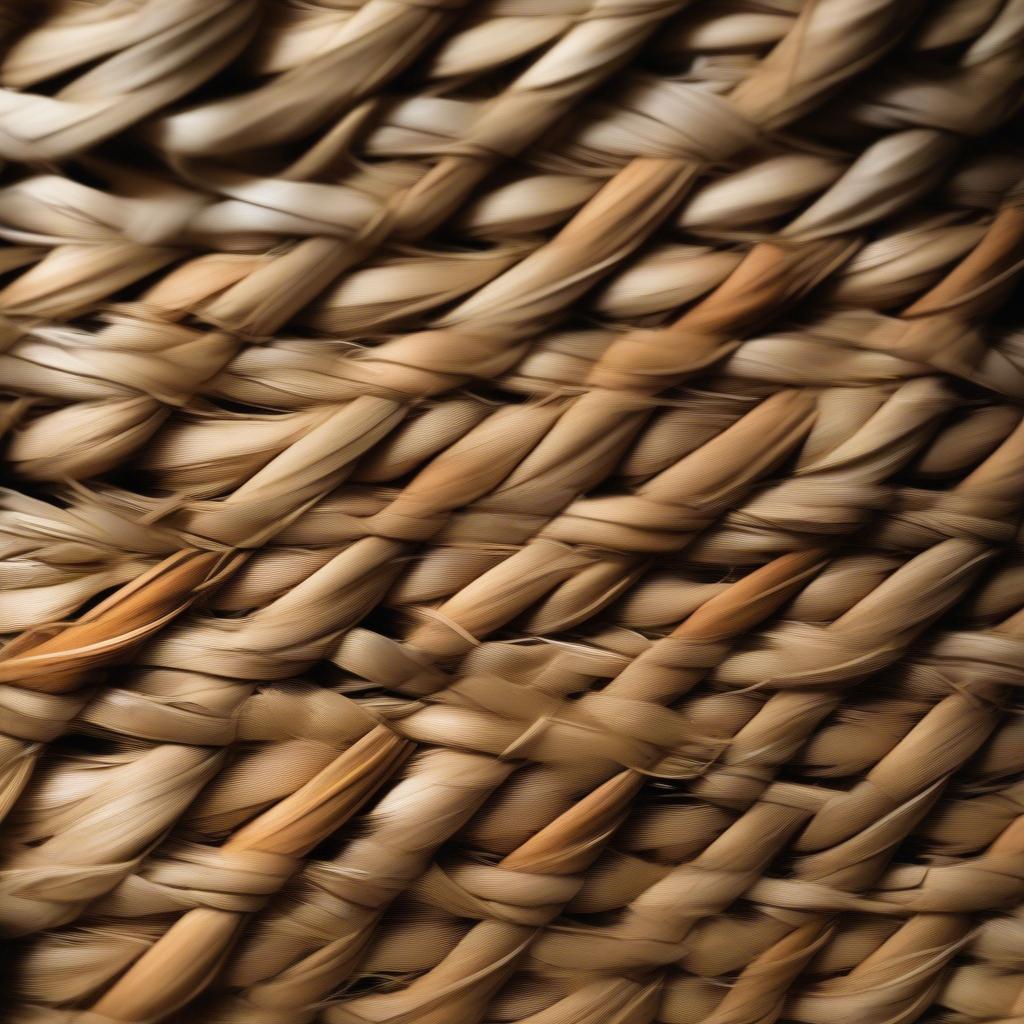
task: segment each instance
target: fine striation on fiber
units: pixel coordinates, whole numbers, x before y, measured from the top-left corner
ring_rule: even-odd
[[[0,920],[0,1021],[23,1024],[1023,1024],[1024,1008],[1024,0],[8,0],[0,4]]]

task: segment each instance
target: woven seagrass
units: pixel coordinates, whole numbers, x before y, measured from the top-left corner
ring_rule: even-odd
[[[1024,302],[1024,0],[5,0],[0,3],[0,634],[0,1022],[19,1024],[1024,1024]]]

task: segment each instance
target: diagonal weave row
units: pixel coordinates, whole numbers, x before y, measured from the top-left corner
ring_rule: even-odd
[[[1024,364],[1019,283],[1024,267],[1024,0],[7,0],[0,8],[0,424],[6,472],[0,506],[0,1020],[14,1024],[643,1024],[1019,1024],[1024,1018]]]

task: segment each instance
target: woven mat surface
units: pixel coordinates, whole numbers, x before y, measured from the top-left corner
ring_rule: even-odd
[[[0,1021],[17,1024],[1024,1024],[1024,131],[1024,0],[4,0],[0,5],[0,898]]]

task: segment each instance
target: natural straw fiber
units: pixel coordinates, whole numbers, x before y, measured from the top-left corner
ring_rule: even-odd
[[[5,0],[0,6],[0,418],[6,474],[0,500],[0,911],[4,1024],[1024,1024],[1024,303],[1024,0]]]

